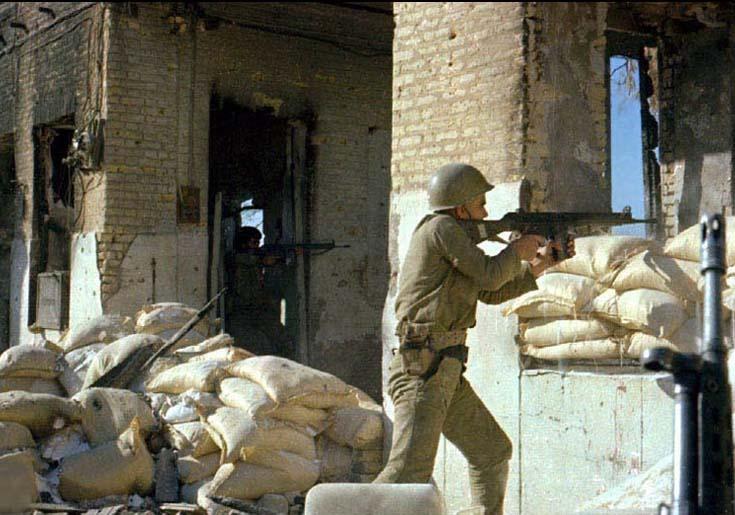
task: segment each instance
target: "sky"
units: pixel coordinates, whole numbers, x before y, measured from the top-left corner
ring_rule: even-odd
[[[644,205],[640,103],[637,93],[629,94],[623,84],[625,75],[624,58],[614,57],[610,61],[611,80],[610,84],[611,98],[611,157],[612,179],[612,210],[619,213],[625,206],[631,206],[634,217],[641,218],[645,216]],[[645,225],[640,225],[614,227],[613,233],[645,236]],[[639,91],[637,71],[635,77],[634,93]]]

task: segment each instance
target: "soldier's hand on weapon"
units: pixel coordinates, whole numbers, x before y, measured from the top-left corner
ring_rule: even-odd
[[[551,241],[547,241],[545,246],[540,249],[535,257],[530,261],[532,273],[537,277],[541,275],[545,270],[557,264],[561,261],[575,256],[575,245],[573,236],[569,236],[566,242],[566,257],[560,259],[562,247],[559,242]]]
[[[530,261],[535,258],[541,246],[543,246],[546,240],[543,236],[528,234],[524,234],[509,244],[517,253],[522,261]]]

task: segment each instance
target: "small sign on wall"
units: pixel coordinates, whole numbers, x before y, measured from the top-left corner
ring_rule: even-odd
[[[178,190],[177,199],[177,224],[200,224],[200,188],[192,186],[180,186]]]

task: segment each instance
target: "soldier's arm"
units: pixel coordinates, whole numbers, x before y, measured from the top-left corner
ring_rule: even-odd
[[[489,290],[482,290],[477,298],[485,304],[499,304],[519,296],[529,291],[538,289],[535,278],[528,265],[523,265],[523,272],[510,281],[505,284],[499,289],[493,291]]]
[[[477,247],[457,223],[444,223],[439,225],[434,234],[434,243],[439,253],[456,269],[473,280],[481,290],[498,290],[506,283],[514,279],[521,271],[521,261],[516,251],[510,246],[505,249],[495,256],[488,256],[481,249]]]

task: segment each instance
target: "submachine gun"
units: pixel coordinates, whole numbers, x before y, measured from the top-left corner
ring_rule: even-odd
[[[704,280],[703,323],[702,347],[699,354],[685,354],[662,348],[648,349],[643,354],[641,364],[648,370],[667,371],[672,374],[675,387],[673,492],[670,506],[661,504],[659,511],[660,515],[734,515],[733,476],[733,457],[731,392],[728,379],[727,352],[722,335],[721,279],[725,272],[725,221],[721,215],[704,215],[700,221],[702,238],[701,255],[701,270]]]
[[[521,210],[507,213],[500,220],[468,220],[459,222],[476,241],[491,240],[507,243],[496,235],[508,231],[518,234],[537,234],[545,237],[550,241],[561,242],[561,251],[554,250],[554,259],[558,261],[567,257],[565,243],[573,232],[572,228],[588,226],[608,227],[631,224],[648,224],[655,223],[657,219],[633,219],[630,207],[625,207],[621,213],[554,212],[525,212]]]

